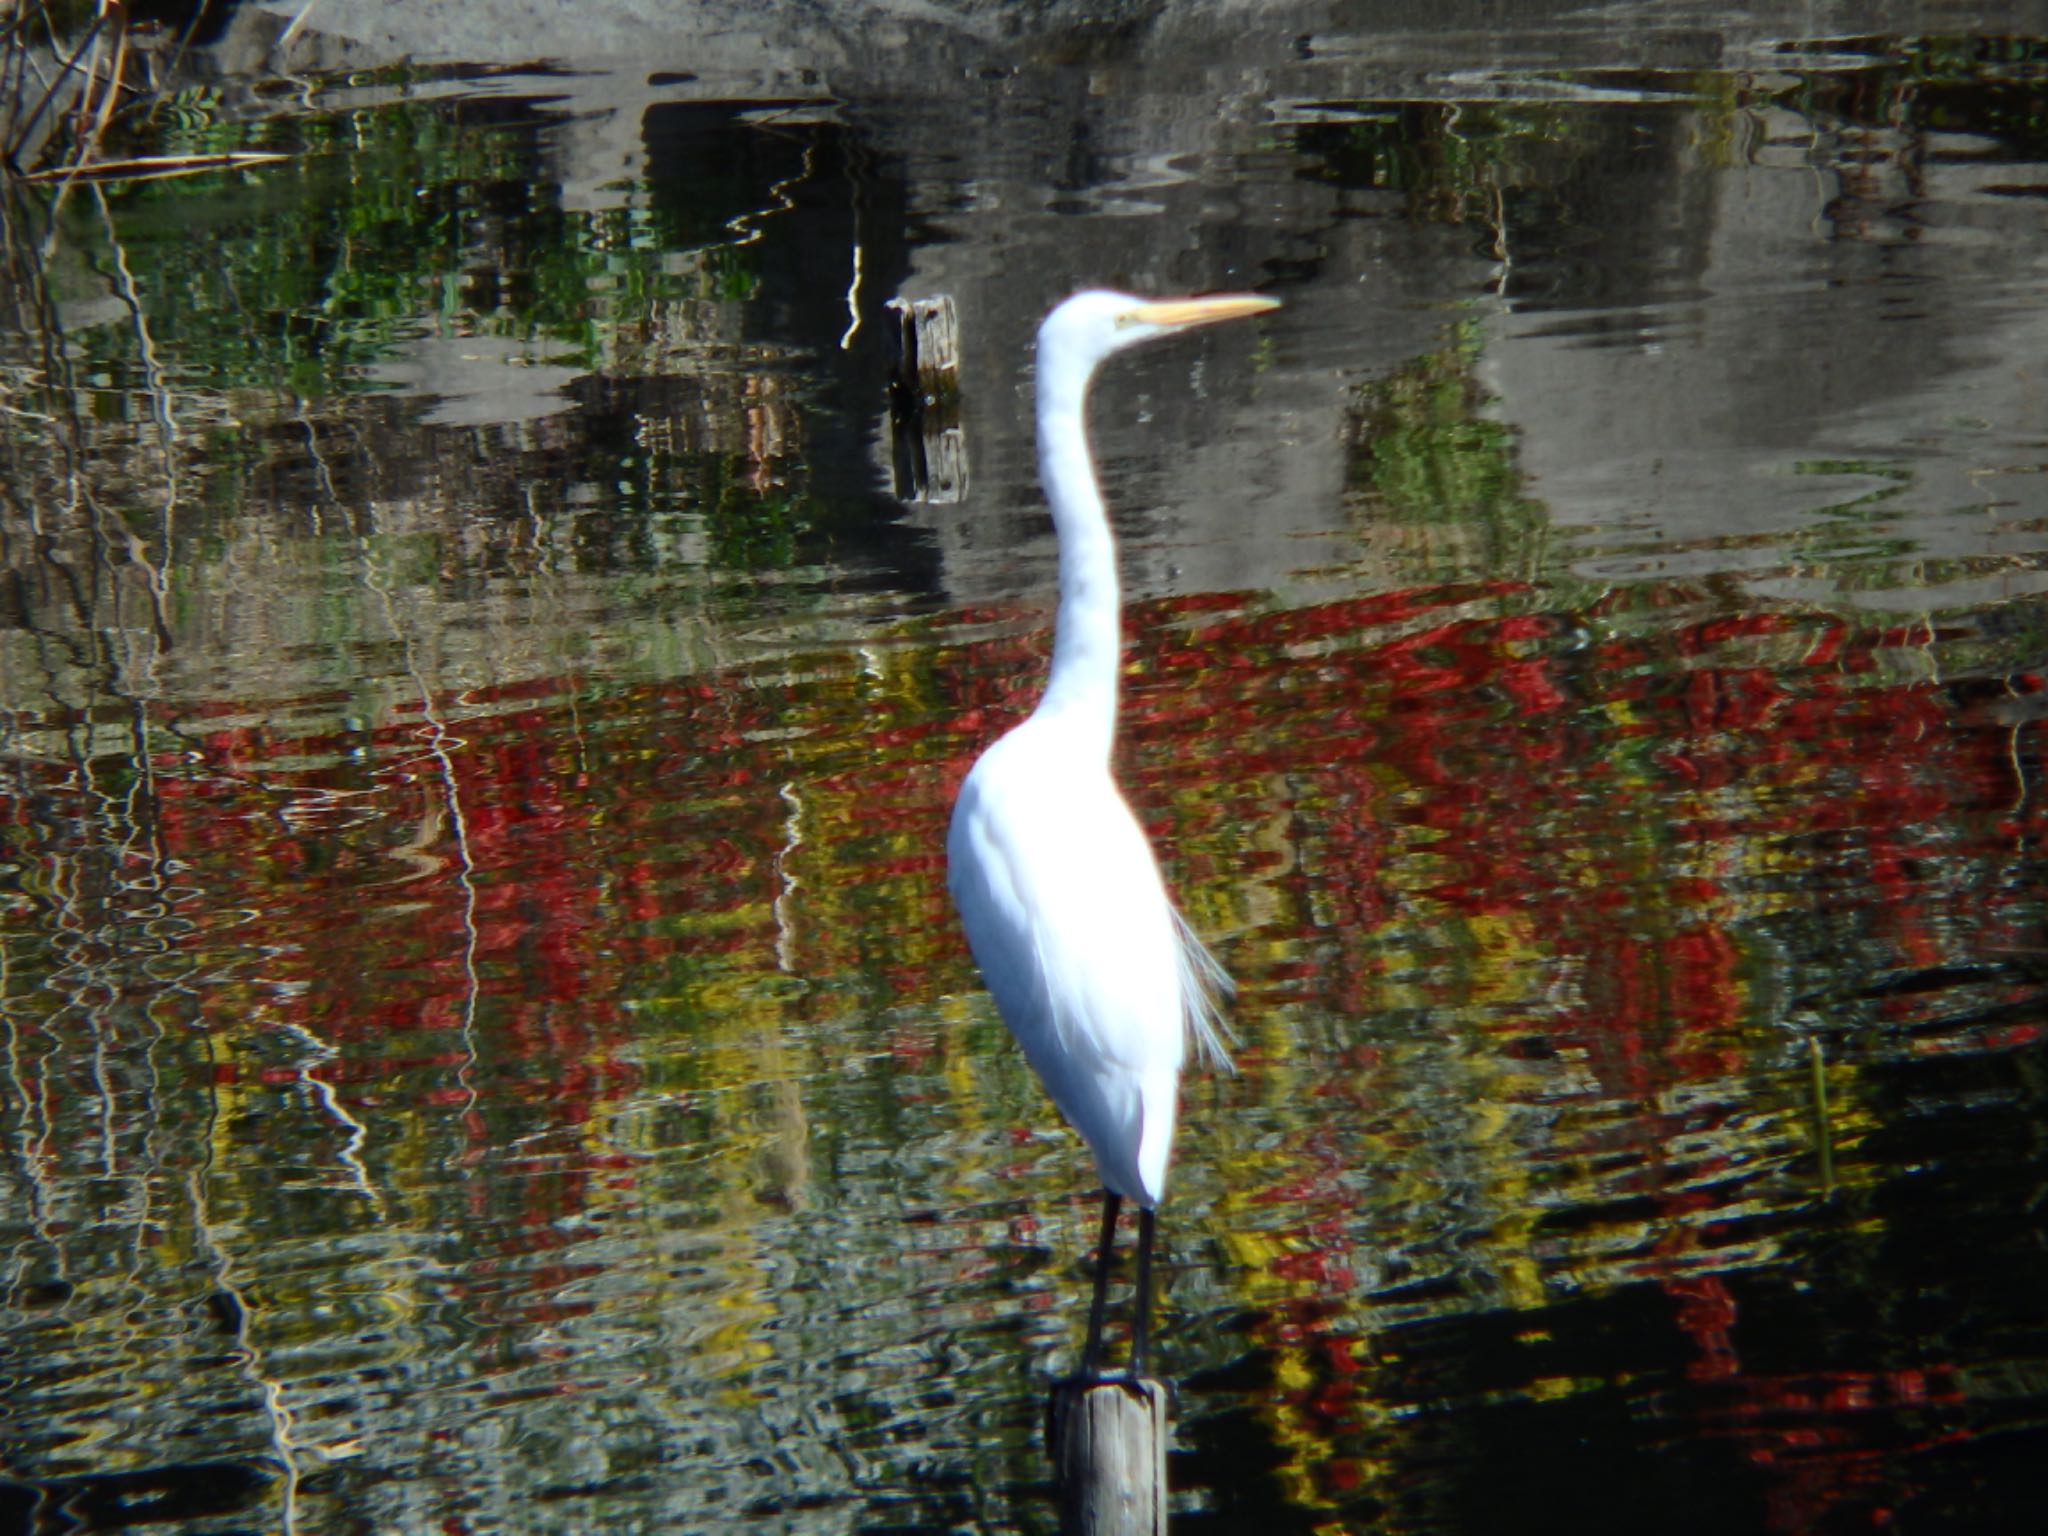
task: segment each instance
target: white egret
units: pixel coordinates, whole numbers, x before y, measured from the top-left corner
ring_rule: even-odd
[[[1113,353],[1148,340],[1277,307],[1277,301],[1249,294],[1155,301],[1111,291],[1077,293],[1050,312],[1038,331],[1036,388],[1039,467],[1058,541],[1059,594],[1049,683],[1033,714],[984,752],[961,787],[948,836],[949,883],[969,944],[1001,1014],[1061,1111],[1091,1147],[1104,1188],[1098,1263],[1082,1372],[1099,1376],[1108,1270],[1120,1203],[1136,1202],[1139,1224],[1130,1376],[1144,1374],[1155,1211],[1165,1192],[1181,1069],[1189,1041],[1218,1064],[1229,1065],[1217,1032],[1216,993],[1228,980],[1173,908],[1149,843],[1111,774],[1121,648],[1117,554],[1086,435],[1086,396],[1097,367]]]

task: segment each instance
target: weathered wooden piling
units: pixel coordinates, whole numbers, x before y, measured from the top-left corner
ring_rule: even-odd
[[[886,306],[895,320],[890,392],[892,461],[898,498],[934,504],[959,502],[967,494],[968,474],[965,438],[961,423],[959,322],[949,296],[909,300],[890,300]]]
[[[1060,1382],[1053,1390],[1048,1421],[1049,1447],[1054,1461],[1062,1536],[1164,1536],[1168,1529],[1166,1450],[1169,1431],[1168,1392],[1164,1384],[1153,1378],[1081,1378]]]

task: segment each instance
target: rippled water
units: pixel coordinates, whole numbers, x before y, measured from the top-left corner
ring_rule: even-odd
[[[1032,704],[1045,661],[1052,545],[1030,475],[1023,341],[1045,300],[1083,281],[1270,290],[1279,314],[1117,365],[1096,414],[1132,601],[1122,771],[1190,915],[1237,980],[1238,1074],[1192,1081],[1170,1205],[1160,1352],[1179,1385],[1179,1530],[2024,1530],[2048,1466],[2042,746],[2048,531],[2042,39],[1724,35],[1713,63],[1673,31],[1394,36],[1329,28],[1218,50],[1168,24],[967,56],[958,84],[906,102],[838,60],[839,83],[481,73],[332,76],[157,131],[285,148],[279,169],[17,203],[8,275],[0,1033],[0,1531],[1049,1530],[1042,1394],[1076,1358],[1095,1217],[1090,1173],[980,991],[945,897],[941,847],[952,791],[979,747]],[[886,299],[943,295],[960,316],[960,369],[924,423],[960,478],[921,500],[891,478]]]

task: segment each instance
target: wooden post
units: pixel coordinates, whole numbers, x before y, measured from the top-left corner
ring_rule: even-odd
[[[965,437],[961,423],[959,322],[950,296],[911,300],[891,299],[886,306],[896,320],[890,390],[892,459],[897,497],[934,504],[958,502],[966,496],[968,477]]]
[[[1075,1378],[1058,1384],[1053,1391],[1048,1429],[1057,1486],[1062,1536],[1164,1536],[1168,1528],[1166,1453],[1169,1425],[1167,1388],[1150,1377],[1137,1380]]]

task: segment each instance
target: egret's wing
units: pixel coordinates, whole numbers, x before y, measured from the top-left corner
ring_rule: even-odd
[[[948,884],[978,966],[1004,1020],[1029,1050],[1035,1044],[1063,1049],[1041,951],[1036,914],[1044,899],[989,802],[988,776],[979,765],[960,790],[948,836]]]
[[[1066,764],[1048,765],[1010,738],[986,755],[962,788],[949,837],[949,881],[976,959],[1003,1016],[1061,1109],[1089,1142],[1109,1184],[1125,1193],[1156,1198],[1172,1124],[1174,1088],[1190,1034],[1204,1051],[1222,1052],[1213,1021],[1217,967],[1174,915],[1145,837],[1106,774],[1077,774]]]

